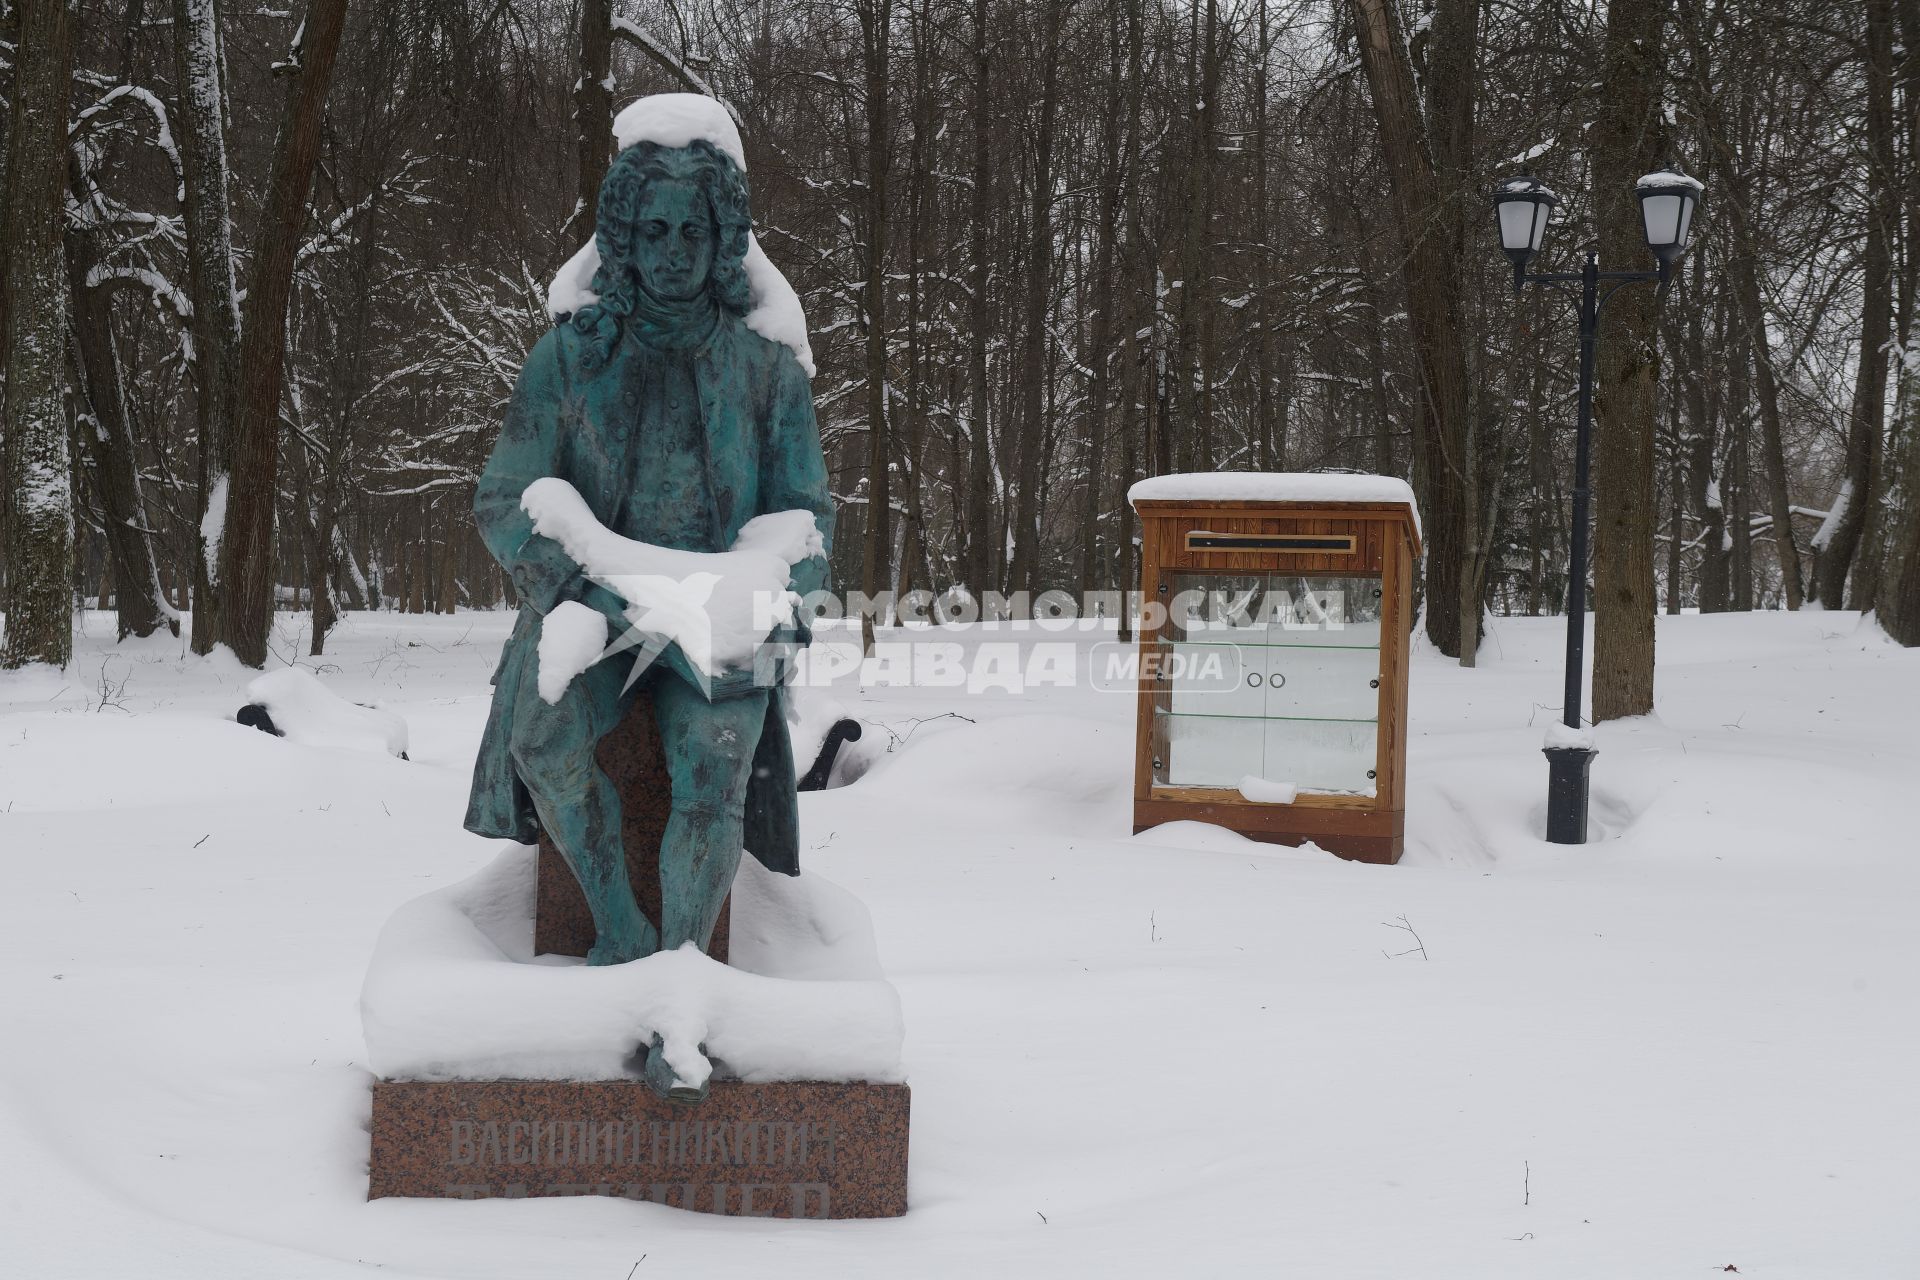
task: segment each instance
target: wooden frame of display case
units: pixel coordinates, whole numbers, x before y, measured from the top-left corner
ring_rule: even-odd
[[[1344,858],[1375,863],[1396,863],[1404,846],[1407,685],[1413,565],[1421,545],[1413,511],[1400,503],[1142,499],[1135,503],[1142,527],[1142,601],[1166,601],[1168,578],[1174,574],[1292,573],[1381,579],[1378,705],[1373,795],[1300,792],[1290,804],[1250,801],[1235,787],[1160,784],[1155,778],[1156,708],[1171,711],[1169,691],[1153,675],[1169,649],[1164,624],[1141,628],[1133,831],[1172,821],[1195,820],[1224,826],[1256,840],[1291,845],[1311,842]]]

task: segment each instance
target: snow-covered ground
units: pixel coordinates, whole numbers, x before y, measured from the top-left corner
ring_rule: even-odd
[[[0,676],[0,1275],[154,1280],[379,1275],[513,1280],[800,1276],[1605,1277],[1909,1277],[1920,1273],[1920,1116],[1912,1090],[1920,1039],[1920,843],[1911,814],[1920,773],[1920,661],[1847,613],[1661,618],[1658,719],[1602,726],[1594,775],[1595,842],[1568,849],[1541,842],[1546,769],[1538,750],[1558,699],[1562,631],[1554,620],[1498,621],[1477,671],[1415,653],[1408,855],[1397,868],[1361,866],[1188,825],[1130,837],[1131,700],[1087,687],[976,694],[953,688],[889,688],[842,696],[869,724],[870,770],[851,786],[802,798],[804,861],[866,900],[905,1013],[913,1105],[911,1211],[903,1220],[833,1224],[724,1219],[624,1201],[365,1202],[368,1072],[356,1001],[377,931],[400,903],[473,872],[497,852],[458,825],[506,614],[350,615],[317,668],[329,689],[402,714],[411,758],[275,739],[230,722],[251,672],[183,655],[179,640],[113,645],[109,618],[91,615],[73,668]],[[276,648],[297,653],[294,618]]]

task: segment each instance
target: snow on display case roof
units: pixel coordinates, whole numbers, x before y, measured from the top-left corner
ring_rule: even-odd
[[[1413,491],[1406,481],[1388,476],[1339,473],[1207,472],[1170,474],[1139,480],[1128,491],[1129,502],[1156,501],[1260,501],[1306,503],[1362,503],[1405,506],[1412,515],[1416,535],[1420,535],[1420,518]]]
[[[641,97],[619,112],[612,127],[620,150],[644,141],[680,148],[696,140],[706,140],[746,171],[744,149],[736,123],[722,102],[699,94],[673,93]],[[805,315],[796,293],[750,232],[744,267],[748,275],[753,305],[745,320],[747,327],[768,340],[788,346],[809,378],[815,373]],[[557,271],[548,289],[547,308],[551,317],[568,315],[599,300],[590,285],[601,263],[596,241],[590,240]]]

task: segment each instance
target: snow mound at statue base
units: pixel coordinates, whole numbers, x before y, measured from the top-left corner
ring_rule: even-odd
[[[371,1067],[382,1079],[615,1079],[633,1075],[635,1054],[658,1032],[671,1048],[702,1046],[720,1072],[744,1080],[901,1081],[903,1026],[898,994],[882,976],[867,909],[849,893],[812,873],[794,879],[770,873],[746,855],[736,876],[731,911],[731,965],[720,964],[690,947],[621,965],[592,968],[573,958],[532,955],[537,850],[517,845],[469,878],[404,904],[382,929],[362,992],[361,1011]]]

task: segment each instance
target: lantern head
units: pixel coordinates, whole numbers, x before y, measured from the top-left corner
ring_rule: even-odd
[[[1555,194],[1531,177],[1519,176],[1502,183],[1492,195],[1502,247],[1514,264],[1516,293],[1523,288],[1527,261],[1539,249],[1552,210],[1560,202]]]
[[[1694,211],[1704,189],[1697,179],[1672,169],[1664,169],[1643,176],[1636,184],[1636,194],[1640,203],[1646,242],[1658,261],[1662,283],[1669,279],[1673,265],[1685,252],[1689,245]]]

